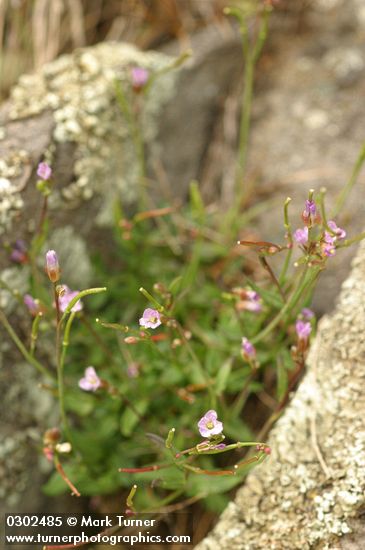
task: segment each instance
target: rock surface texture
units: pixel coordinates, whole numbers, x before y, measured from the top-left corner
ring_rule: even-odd
[[[260,182],[259,189],[270,197],[275,196],[281,199],[281,205],[272,207],[261,219],[261,235],[267,240],[283,239],[280,225],[282,204],[286,196],[292,197],[291,210],[293,214],[301,210],[309,188],[319,191],[322,186],[327,188],[327,204],[331,207],[337,194],[348,180],[365,139],[364,123],[365,117],[365,8],[363,0],[317,0],[313,2],[287,2],[289,8],[307,5],[300,17],[288,14],[272,20],[270,37],[259,68],[253,114],[253,130],[250,151],[250,166],[252,173]],[[321,278],[315,294],[315,306],[318,313],[329,312],[342,282],[348,274],[353,252],[349,250],[333,259],[332,266]],[[365,170],[361,171],[358,182],[338,220],[340,226],[346,226],[349,236],[362,230],[365,216],[364,192],[365,186]],[[300,226],[300,219],[292,222],[296,227]]]
[[[195,548],[199,550],[218,550],[226,547],[232,550],[307,550],[311,549],[344,550],[362,550],[365,546],[365,396],[364,392],[365,374],[365,247],[363,243],[354,261],[351,274],[344,283],[337,307],[333,314],[322,319],[308,358],[308,370],[292,401],[272,431],[268,442],[272,449],[271,458],[248,476],[246,483],[238,492],[235,501],[229,505],[212,533]]]

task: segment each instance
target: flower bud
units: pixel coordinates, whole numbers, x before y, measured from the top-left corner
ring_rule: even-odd
[[[60,271],[58,259],[56,252],[53,250],[49,250],[46,254],[46,271],[49,278],[51,282],[55,283],[56,282],[60,279]]]
[[[67,442],[63,442],[56,445],[56,451],[61,454],[71,453],[72,449],[71,443]]]
[[[48,446],[52,446],[58,442],[61,436],[60,431],[57,427],[49,429],[44,433],[43,439],[44,445]]]
[[[127,344],[136,344],[141,340],[137,337],[131,336],[124,338],[124,342]]]

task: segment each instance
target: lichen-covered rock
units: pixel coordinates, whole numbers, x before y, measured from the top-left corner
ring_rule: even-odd
[[[218,550],[225,547],[234,550],[295,550],[319,549],[323,550],[362,549],[365,545],[364,531],[361,527],[365,505],[365,398],[364,390],[365,372],[365,308],[365,247],[363,243],[353,263],[353,270],[343,286],[335,313],[322,319],[308,359],[308,370],[292,401],[272,431],[268,442],[273,451],[269,460],[252,472],[232,503],[227,508],[213,532],[197,546],[197,550]]]
[[[0,229],[2,233],[11,229],[13,220],[26,208],[29,228],[31,208],[36,204],[37,196],[29,203],[30,193],[24,194],[34,182],[30,177],[42,154],[55,168],[56,189],[51,202],[51,209],[73,209],[97,195],[99,221],[110,219],[113,199],[123,196],[123,200],[134,199],[136,194],[137,162],[128,126],[116,101],[115,82],[119,82],[126,90],[130,89],[130,67],[134,65],[144,66],[153,73],[165,68],[172,63],[172,58],[155,52],[142,53],[131,45],[105,43],[89,49],[81,49],[70,55],[66,55],[43,67],[39,73],[21,77],[19,83],[12,91],[10,100],[0,114],[1,137],[0,146]],[[144,140],[150,144],[157,133],[157,118],[165,102],[172,96],[177,71],[169,71],[156,80],[143,110]]]

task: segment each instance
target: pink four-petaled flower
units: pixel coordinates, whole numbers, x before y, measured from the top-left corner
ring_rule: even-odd
[[[37,169],[37,174],[41,179],[46,181],[50,179],[52,175],[52,170],[50,166],[45,162],[40,162]]]
[[[218,420],[218,416],[216,410],[210,410],[198,421],[198,428],[201,435],[208,438],[220,434],[223,430],[223,423]]]
[[[79,387],[85,391],[95,391],[102,386],[102,383],[95,370],[94,367],[90,366],[86,368],[84,377],[79,380]]]
[[[154,329],[161,325],[161,317],[160,313],[156,310],[151,308],[144,309],[143,316],[139,319],[139,323],[141,327]]]

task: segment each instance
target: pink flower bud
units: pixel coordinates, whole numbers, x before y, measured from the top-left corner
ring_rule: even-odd
[[[133,67],[131,71],[131,78],[132,84],[134,91],[139,92],[142,90],[147,83],[149,77],[149,73],[145,68],[139,67]]]
[[[50,281],[54,283],[58,281],[60,277],[60,271],[58,259],[56,252],[53,250],[49,250],[46,254],[46,271]]]

